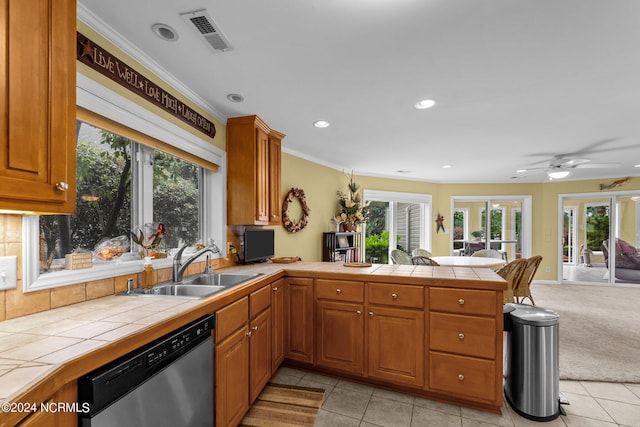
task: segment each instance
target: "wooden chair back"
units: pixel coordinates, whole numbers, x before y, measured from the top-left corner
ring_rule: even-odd
[[[526,259],[526,265],[522,275],[517,285],[514,290],[514,296],[517,303],[523,303],[525,298],[529,298],[533,306],[536,305],[531,294],[530,286],[534,276],[541,262],[543,257],[539,255],[537,255]]]
[[[508,282],[508,286],[504,293],[504,303],[510,303],[514,302],[514,290],[523,274],[526,267],[527,261],[526,259],[517,259],[510,262],[498,270],[497,274],[504,278]]]

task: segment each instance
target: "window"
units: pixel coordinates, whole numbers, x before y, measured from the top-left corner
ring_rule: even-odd
[[[430,229],[426,224],[426,219],[431,216],[431,196],[419,194],[370,190],[364,189],[364,200],[369,203],[370,217],[365,226],[365,259],[380,263],[388,263],[390,251],[397,248],[410,254],[413,249],[419,248],[430,249]]]
[[[199,239],[206,243],[212,238],[220,248],[226,247],[226,154],[220,149],[94,82],[78,74],[77,79],[78,98],[77,155],[77,213],[70,216],[23,216],[23,288],[25,292],[140,272],[142,265],[136,246],[113,262],[95,263],[91,269],[63,270],[64,256],[75,249],[92,251],[102,239],[122,236],[130,244],[130,232],[137,227],[145,228],[145,235],[159,223],[164,223],[167,232],[163,240],[163,252],[171,256],[171,249],[182,243],[193,244]],[[154,259],[154,266],[158,268],[169,267],[172,259]]]
[[[165,234],[158,248],[150,254],[139,254],[163,258],[167,256],[170,249],[202,240],[199,228],[199,214],[202,210],[200,204],[199,183],[202,177],[202,168],[178,157],[137,143],[116,134],[79,121],[78,126],[76,192],[76,215],[40,216],[40,232],[42,249],[40,253],[40,275],[65,268],[65,255],[74,252],[96,252],[97,245],[107,246],[108,251],[97,253],[97,261],[111,262],[111,255],[133,261],[141,247],[129,244],[131,230],[150,236],[161,223],[164,227]],[[126,247],[130,248],[130,254],[118,253]],[[133,188],[138,196],[132,198]],[[138,212],[138,220],[132,216]]]

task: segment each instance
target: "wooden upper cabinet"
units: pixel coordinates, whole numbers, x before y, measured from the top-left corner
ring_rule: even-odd
[[[75,142],[76,4],[76,0],[0,0],[0,208],[51,213],[73,213],[75,209]]]
[[[247,116],[228,119],[227,124],[227,220],[229,225],[267,225],[280,223],[281,200],[281,142],[285,135],[271,129],[257,116]]]
[[[283,201],[281,193],[281,142],[284,135],[274,131],[273,130],[269,136],[269,223],[272,225],[277,225],[281,223],[281,213]]]

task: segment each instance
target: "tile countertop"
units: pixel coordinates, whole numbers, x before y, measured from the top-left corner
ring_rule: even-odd
[[[112,344],[137,333],[151,330],[156,325],[184,315],[189,312],[211,306],[231,290],[203,299],[194,299],[160,296],[125,297],[113,295],[0,322],[0,401],[11,400],[57,370],[66,363]],[[438,281],[438,285],[462,285],[466,287],[474,282],[476,286],[491,289],[506,289],[506,282],[490,269],[458,267],[437,267],[375,264],[369,267],[347,267],[340,263],[314,262],[297,262],[288,264],[267,263],[226,268],[227,272],[258,272],[264,274],[258,278],[232,289],[237,290],[286,271],[288,275],[314,277],[338,274],[340,278],[367,279],[380,281],[418,283],[426,278]]]

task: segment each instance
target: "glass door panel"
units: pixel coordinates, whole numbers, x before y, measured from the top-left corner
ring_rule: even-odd
[[[640,193],[636,196],[629,195],[616,197],[613,206],[613,213],[612,217],[614,221],[612,229],[616,238],[615,243],[615,258],[613,250],[609,250],[608,258],[610,271],[614,271],[613,280],[616,284],[621,283],[627,284],[629,283],[640,284],[640,254],[637,253],[640,246]],[[612,241],[608,248],[614,247]]]
[[[640,244],[640,217],[639,210],[640,194],[624,193],[605,196],[584,194],[584,195],[562,196],[562,209],[564,229],[561,238],[561,248],[562,282],[573,283],[612,284],[614,283],[640,284],[640,257],[637,253],[637,249]]]
[[[503,253],[507,261],[522,257],[523,247],[523,206],[526,199],[512,198],[485,198],[462,197],[453,199],[453,218],[454,230],[452,238],[453,254],[469,256],[478,250],[489,247]],[[488,208],[490,220],[486,222],[486,214]],[[526,247],[531,247],[529,242]]]

